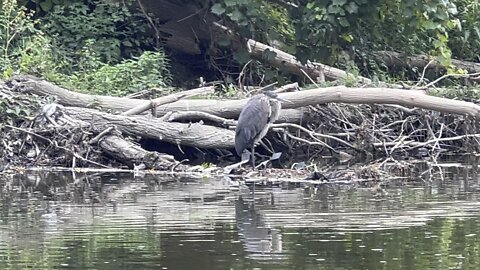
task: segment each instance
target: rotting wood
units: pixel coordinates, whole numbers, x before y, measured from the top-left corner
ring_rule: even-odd
[[[198,123],[190,124],[166,122],[156,118],[148,118],[144,116],[124,116],[111,114],[92,109],[75,107],[66,107],[64,111],[73,118],[87,122],[93,130],[100,132],[104,130],[106,126],[114,125],[123,133],[146,138],[156,139],[178,145],[192,146],[207,149],[227,149],[233,147],[234,143],[234,131],[207,125],[202,125]]]
[[[138,145],[124,139],[115,135],[108,135],[101,138],[98,144],[103,151],[120,162],[126,164],[130,168],[134,168],[143,164],[147,169],[168,170],[178,165],[179,162],[174,159],[173,156],[145,150]]]

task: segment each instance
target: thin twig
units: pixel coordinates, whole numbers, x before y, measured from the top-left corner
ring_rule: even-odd
[[[345,141],[336,137],[328,135],[317,133],[313,131],[307,129],[299,125],[291,123],[282,123],[280,124],[273,124],[272,127],[277,127],[275,128],[284,127],[290,127],[294,128],[299,129],[305,132],[313,138],[318,137],[334,140],[343,144],[353,149],[358,150],[356,147]],[[334,148],[329,147],[332,151],[333,149]],[[337,151],[334,150],[336,153]]]
[[[416,87],[418,87],[422,82],[424,78],[426,70],[430,64],[431,64],[436,61],[433,59],[431,60],[430,60],[424,68],[422,72],[421,78],[419,80],[415,86]]]
[[[446,74],[442,76],[431,82],[423,87],[419,88],[420,89],[426,89],[430,87],[435,85],[438,82],[446,78],[451,77],[470,78],[477,78],[474,76],[476,76],[480,75],[480,72],[476,72],[478,73],[462,74]]]

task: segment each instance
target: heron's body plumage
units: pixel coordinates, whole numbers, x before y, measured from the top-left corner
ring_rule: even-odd
[[[241,156],[244,150],[252,146],[252,153],[254,145],[258,143],[267,133],[271,124],[277,119],[281,108],[281,103],[277,100],[271,98],[264,94],[259,94],[252,97],[247,103],[241,112],[237,123],[235,135],[235,148],[238,155]]]

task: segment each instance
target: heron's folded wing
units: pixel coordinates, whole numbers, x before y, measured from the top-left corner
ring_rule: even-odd
[[[244,149],[251,147],[254,142],[255,138],[267,127],[270,110],[269,104],[267,99],[259,98],[254,97],[246,104],[241,113],[238,120],[236,131],[235,142],[235,146],[237,154],[241,155]]]

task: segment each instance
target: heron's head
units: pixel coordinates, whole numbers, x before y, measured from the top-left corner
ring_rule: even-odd
[[[278,96],[278,93],[271,91],[264,91],[263,94],[264,94],[269,97],[269,98],[274,99],[279,101],[292,103],[291,101],[281,98]]]

